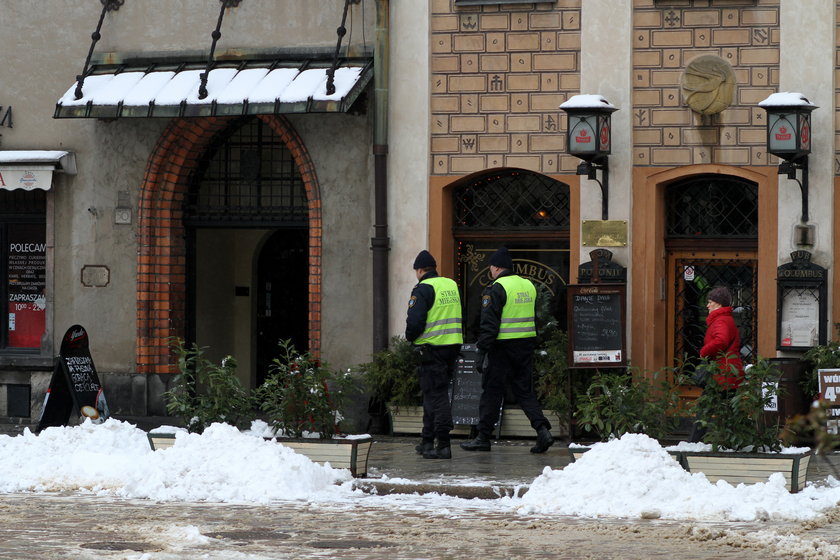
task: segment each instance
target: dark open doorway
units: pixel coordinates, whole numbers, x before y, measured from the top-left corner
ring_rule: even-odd
[[[271,360],[278,356],[278,344],[280,340],[291,339],[296,349],[302,352],[308,351],[308,280],[309,276],[308,265],[308,229],[279,229],[272,233],[260,250],[257,267],[256,335],[257,339],[256,380],[257,386],[263,382],[267,374]]]

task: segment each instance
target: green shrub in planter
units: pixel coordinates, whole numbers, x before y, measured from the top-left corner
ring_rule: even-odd
[[[181,418],[188,431],[200,433],[213,422],[225,422],[236,426],[253,417],[252,404],[247,393],[236,375],[237,361],[231,356],[226,356],[219,365],[209,361],[204,355],[205,348],[200,348],[194,343],[189,347],[182,339],[172,338],[169,345],[177,358],[177,365],[180,373],[174,378],[171,387],[165,394],[167,412]]]
[[[765,408],[778,398],[780,390],[777,382],[780,376],[779,370],[769,360],[758,358],[754,364],[746,369],[744,380],[738,388],[733,390],[719,384],[711,375],[701,395],[694,403],[693,411],[700,426],[707,429],[702,441],[711,445],[713,453],[723,449],[735,451],[780,451],[782,443],[780,437],[780,419],[772,420],[764,413]]]
[[[602,441],[628,433],[643,433],[657,439],[665,438],[674,428],[678,417],[676,413],[679,407],[679,378],[674,382],[669,380],[677,375],[669,375],[667,369],[653,373],[653,378],[649,379],[638,372],[618,373],[608,371],[596,373],[587,391],[578,397],[575,415],[585,431],[596,432]]]
[[[811,367],[808,375],[803,384],[803,390],[808,398],[816,398],[819,392],[818,385],[818,369],[835,369],[840,368],[840,343],[834,340],[831,340],[823,345],[814,346],[803,354],[803,359],[807,361]],[[835,328],[840,336],[840,323],[835,323]]]
[[[321,439],[330,439],[336,434],[337,424],[340,420],[340,406],[348,376],[331,372],[326,366],[308,353],[299,353],[290,339],[279,342],[280,357],[274,359],[269,366],[269,374],[263,384],[254,391],[254,398],[259,408],[275,431],[287,437],[298,438],[302,437],[304,432],[318,433]]]
[[[383,403],[389,403],[395,407],[416,406],[422,406],[422,394],[417,373],[418,356],[410,342],[400,336],[396,336],[391,339],[388,348],[373,355],[372,362],[361,364],[359,369],[367,386],[371,392],[373,398]]]
[[[534,359],[534,379],[535,389],[538,399],[544,410],[551,411],[561,418],[566,418],[571,414],[570,389],[575,396],[586,392],[586,377],[581,375],[575,376],[570,380],[567,355],[568,349],[568,335],[554,323],[548,323],[540,332]],[[573,383],[571,389],[569,383]]]

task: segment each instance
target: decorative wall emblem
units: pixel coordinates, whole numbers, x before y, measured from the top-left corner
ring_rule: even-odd
[[[713,55],[705,55],[694,59],[687,65],[681,80],[681,89],[684,102],[694,111],[703,115],[711,115],[719,113],[729,107],[733,100],[736,83],[735,75],[730,64],[721,58]]]

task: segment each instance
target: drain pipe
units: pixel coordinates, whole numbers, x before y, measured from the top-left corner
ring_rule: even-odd
[[[373,236],[371,240],[372,258],[373,318],[373,351],[377,352],[386,349],[388,345],[389,291],[388,282],[389,278],[388,255],[390,248],[388,232],[387,179],[388,126],[388,93],[389,37],[389,0],[376,0],[376,14],[374,56],[374,85],[375,93],[374,102],[375,108],[373,148],[374,164],[374,215]]]

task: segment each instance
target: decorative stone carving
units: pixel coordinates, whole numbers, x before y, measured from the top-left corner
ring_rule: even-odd
[[[711,115],[719,113],[729,107],[732,102],[736,83],[735,75],[729,63],[721,58],[713,55],[704,55],[694,59],[686,66],[681,79],[681,90],[684,101],[693,111],[703,115]]]

